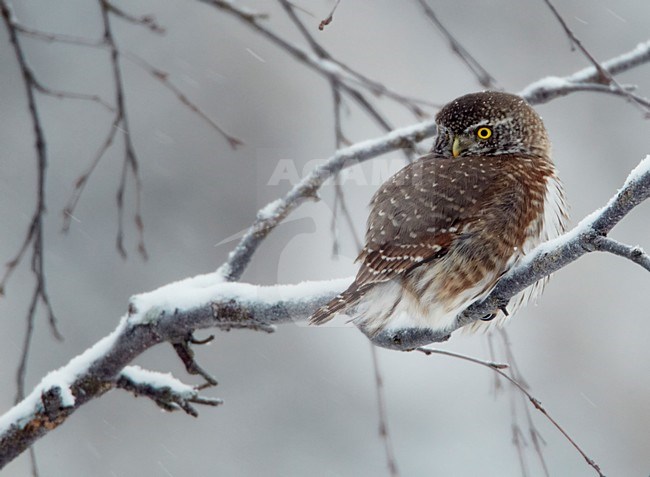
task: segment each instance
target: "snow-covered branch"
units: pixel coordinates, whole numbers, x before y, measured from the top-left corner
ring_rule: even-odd
[[[193,389],[172,378],[143,372],[133,373],[131,368],[125,369],[132,360],[147,349],[162,342],[180,342],[197,329],[215,328],[226,330],[237,328],[271,331],[276,324],[305,320],[316,309],[349,285],[352,278],[267,287],[223,281],[223,276],[217,272],[166,285],[152,292],[134,296],[131,301],[128,315],[123,317],[117,329],[62,368],[47,375],[29,396],[0,418],[0,467],[5,465],[37,439],[59,425],[84,403],[118,386],[149,397],[164,408],[173,409],[180,407],[193,415],[189,402],[214,405],[219,402],[201,397]],[[621,247],[602,244],[602,238],[635,207],[650,196],[650,156],[647,156],[632,172],[621,189],[605,206],[586,217],[572,230],[560,237],[541,245],[529,257],[501,280],[491,295],[481,303],[475,304],[460,317],[457,327],[469,324],[507,301],[525,287],[565,266],[590,251],[606,250],[619,255],[626,255]],[[372,340],[377,344],[396,349],[412,349],[422,344],[448,339],[447,335],[436,335],[412,329],[390,334],[381,334]],[[629,258],[646,264],[648,257],[637,248],[629,250]]]
[[[180,408],[191,414],[196,413],[189,403],[215,405],[220,401],[199,396],[195,389],[171,377],[126,366],[145,350],[162,342],[178,343],[195,329],[214,328],[225,330],[242,328],[272,331],[273,325],[303,319],[351,282],[351,278],[320,282],[307,282],[296,285],[261,287],[247,284],[223,282],[219,274],[215,273],[191,278],[164,286],[154,291],[133,297],[129,307],[129,314],[123,317],[114,331],[61,368],[48,374],[29,395],[0,418],[0,469],[30,446],[33,442],[61,424],[80,406],[116,387],[149,397],[166,410]]]
[[[161,408],[166,411],[182,410],[192,416],[197,417],[198,413],[192,405],[197,404],[217,406],[223,403],[220,399],[204,397],[199,395],[199,390],[180,381],[167,373],[162,373],[146,370],[138,366],[127,366],[122,371],[116,383],[116,387],[131,392],[136,396],[144,396],[150,398]]]
[[[474,304],[459,317],[459,327],[476,320],[490,311],[505,305],[511,297],[543,277],[547,276],[592,251],[605,251],[628,258],[648,269],[648,256],[638,247],[630,247],[606,237],[613,227],[635,207],[650,197],[650,154],[638,164],[628,177],[623,186],[608,202],[603,208],[597,210],[583,219],[576,227],[567,233],[538,247],[517,267],[501,279],[493,291],[483,302]]]
[[[145,350],[163,342],[186,343],[194,330],[212,328],[226,330],[237,328],[272,331],[275,324],[305,320],[313,311],[347,286],[352,278],[267,287],[231,282],[240,276],[260,243],[283,219],[304,201],[317,195],[318,190],[328,178],[345,167],[412,144],[433,135],[436,129],[432,121],[426,121],[341,150],[307,176],[282,198],[268,205],[259,212],[256,220],[226,262],[217,272],[180,281],[132,298],[128,314],[122,318],[116,330],[60,369],[47,375],[24,400],[0,417],[0,469],[46,433],[62,424],[80,406],[114,388],[120,388],[149,397],[165,409],[182,409],[191,414],[195,412],[189,403],[215,405],[219,401],[199,396],[196,390],[175,380],[164,380],[160,375],[126,367]],[[588,252],[602,250],[626,257],[647,268],[649,258],[638,249],[603,238],[631,210],[650,196],[650,157],[646,157],[634,170],[619,192],[602,208],[587,217],[574,229],[563,236],[541,246],[500,281],[487,299],[470,307],[459,319],[458,327],[468,324],[508,301],[514,295],[532,283],[558,270]],[[575,91],[567,87],[567,82],[587,84],[594,81],[595,69],[591,67],[558,81],[544,80],[526,88],[522,94],[534,104]],[[380,335],[373,339],[377,345],[398,349],[411,349],[430,342],[447,339],[448,335],[433,335],[416,330],[405,330],[398,333]],[[630,52],[604,63],[603,67],[614,75],[650,60],[650,41]]]
[[[545,103],[553,99],[578,91],[592,91],[618,95],[620,90],[603,85],[598,71],[594,66],[590,66],[564,77],[550,76],[532,83],[522,90],[519,94],[526,98],[529,103],[534,104]],[[601,63],[602,69],[611,75],[617,75],[650,61],[650,40],[637,44],[634,49]]]

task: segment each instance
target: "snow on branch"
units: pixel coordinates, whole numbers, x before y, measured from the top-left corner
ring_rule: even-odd
[[[483,301],[470,306],[459,318],[458,328],[483,316],[489,311],[506,305],[511,297],[543,277],[547,276],[592,251],[606,251],[629,259],[650,271],[650,257],[639,247],[632,247],[606,237],[613,227],[635,207],[650,197],[650,155],[647,155],[629,175],[623,186],[608,202],[603,208],[597,210],[583,219],[578,225],[566,234],[542,244],[530,253],[520,265],[516,267],[503,277],[489,296]]]
[[[0,468],[22,452],[37,439],[58,426],[81,405],[117,386],[150,397],[161,407],[171,409],[180,407],[194,416],[189,403],[216,405],[219,401],[201,397],[193,389],[170,377],[140,371],[126,366],[146,349],[162,342],[178,342],[197,329],[214,328],[225,330],[239,328],[272,331],[275,324],[306,320],[313,311],[350,284],[352,277],[328,281],[306,282],[294,285],[259,286],[224,281],[220,273],[216,272],[176,282],[132,298],[127,316],[123,317],[116,330],[62,368],[47,375],[29,396],[0,418]],[[650,156],[647,156],[632,172],[621,189],[605,206],[586,217],[572,230],[560,237],[541,245],[524,261],[503,278],[487,299],[470,307],[459,319],[457,328],[479,319],[534,282],[554,272],[588,252],[603,249],[624,257],[629,247],[616,242],[616,247],[599,245],[606,234],[635,207],[650,196]],[[382,333],[373,340],[376,344],[396,349],[411,349],[424,344],[447,339],[448,335],[434,335],[415,328],[391,334]],[[648,263],[650,258],[637,247],[630,249],[628,258],[639,264]]]
[[[276,324],[305,320],[316,309],[349,285],[352,278],[267,287],[231,282],[240,276],[260,243],[284,218],[306,199],[315,197],[322,184],[335,173],[346,167],[433,136],[436,128],[431,120],[394,131],[379,139],[363,142],[339,151],[324,164],[315,169],[282,198],[264,208],[224,265],[217,272],[180,281],[132,298],[128,311],[114,331],[63,367],[47,375],[26,398],[0,417],[0,469],[41,437],[61,424],[82,405],[112,389],[119,388],[148,397],[165,409],[182,409],[192,415],[196,413],[191,404],[217,405],[220,401],[200,396],[197,390],[171,377],[127,366],[142,352],[162,342],[169,342],[175,345],[193,343],[192,332],[198,329],[215,328],[225,330],[240,328],[271,332]],[[588,252],[605,251],[625,257],[642,266],[649,268],[650,258],[642,250],[609,239],[605,236],[631,210],[650,196],[650,155],[634,169],[621,189],[605,206],[587,217],[572,231],[539,247],[499,282],[494,290],[483,302],[474,304],[459,317],[457,328],[471,323],[497,307],[506,304],[511,297],[532,283],[558,270]],[[411,349],[431,342],[445,340],[449,336],[433,335],[414,328],[387,335],[383,333],[373,339],[375,344],[396,349]],[[602,65],[614,75],[650,60],[650,41]],[[563,81],[543,81],[529,87],[522,93],[533,104],[571,92]],[[590,83],[595,73],[593,66],[568,77],[564,81]],[[189,371],[196,370],[185,363]]]
[[[579,91],[585,91],[602,92],[608,94],[621,95],[621,90],[603,84],[598,71],[595,66],[590,66],[564,77],[552,76],[544,78],[530,84],[519,93],[531,104],[538,104],[545,103],[555,98]],[[638,45],[632,50],[601,63],[602,69],[611,75],[619,74],[650,61],[650,40],[638,44]],[[648,102],[642,98],[637,98],[644,102]]]
[[[149,397],[158,405],[168,410],[180,408],[194,416],[196,412],[189,403],[216,405],[221,401],[199,396],[196,390],[169,376],[126,366],[147,349],[164,341],[176,343],[196,329],[216,328],[224,330],[242,328],[272,331],[272,325],[303,319],[350,283],[352,278],[318,282],[307,282],[295,285],[263,287],[240,283],[224,283],[218,273],[212,273],[166,285],[155,291],[133,297],[129,307],[129,314],[123,317],[114,331],[61,368],[48,374],[26,398],[0,417],[0,469],[30,446],[33,442],[61,424],[80,406],[116,387]]]
[[[165,411],[170,411],[182,410],[193,417],[197,417],[198,413],[190,403],[216,406],[223,403],[221,399],[203,397],[199,395],[199,390],[182,382],[174,377],[169,373],[162,373],[146,370],[138,366],[127,366],[122,371],[116,383],[118,388],[132,392],[136,397],[142,395],[150,398]]]

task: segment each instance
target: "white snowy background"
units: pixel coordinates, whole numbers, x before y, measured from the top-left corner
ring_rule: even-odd
[[[118,2],[133,14],[153,13],[168,32],[161,37],[115,19],[117,43],[170,73],[170,78],[245,146],[236,151],[140,69],[124,62],[128,112],[144,184],[143,207],[149,262],[137,258],[135,229],[127,222],[128,261],[121,260],[115,251],[116,197],[123,151],[119,140],[103,159],[80,202],[69,235],[60,234],[61,214],[76,178],[91,161],[110,125],[111,116],[96,104],[38,96],[49,152],[45,263],[49,291],[65,342],[53,341],[43,316],[39,314],[27,377],[28,391],[49,371],[64,364],[117,327],[131,295],[219,267],[235,242],[220,243],[248,227],[259,209],[288,190],[288,181],[268,185],[279,160],[291,160],[301,175],[306,164],[327,158],[334,152],[333,109],[328,83],[231,17],[194,1]],[[81,408],[65,424],[35,444],[42,476],[141,476],[222,475],[226,476],[387,475],[378,422],[371,354],[366,338],[353,328],[283,325],[272,335],[247,331],[220,332],[212,345],[197,350],[198,361],[216,376],[220,386],[206,393],[225,399],[224,407],[199,409],[198,420],[180,413],[164,414],[148,400],[116,390]],[[629,261],[594,252],[556,274],[538,305],[522,311],[507,327],[517,361],[533,393],[607,475],[646,476],[650,473],[650,322],[648,314],[650,275]],[[511,429],[511,393],[493,393],[493,374],[488,369],[450,358],[380,350],[389,424],[401,475],[521,475]],[[479,86],[412,0],[342,1],[332,24],[320,33],[315,27],[330,11],[333,1],[296,1],[316,16],[305,16],[314,34],[335,56],[399,92],[442,104]],[[538,107],[548,128],[571,207],[572,224],[606,202],[650,149],[649,121],[621,98],[591,93],[577,93]],[[571,51],[568,39],[542,1],[430,1],[441,20],[506,90],[515,92],[546,75],[566,75],[588,65],[581,53]],[[36,178],[32,131],[15,56],[3,29],[0,46],[0,261],[10,260],[22,242],[34,207]],[[343,220],[339,222],[342,243],[341,258],[332,260],[330,223],[334,188],[327,186],[321,202],[306,204],[267,239],[243,279],[259,285],[352,276],[355,246]],[[567,0],[555,3],[584,45],[601,61],[629,50],[649,37],[650,6],[646,0]],[[26,55],[41,79],[51,87],[113,96],[106,52],[24,39]],[[25,329],[24,318],[34,282],[25,264],[10,282],[0,306],[0,413],[11,408],[15,394],[14,378]],[[43,30],[90,37],[101,35],[100,16],[95,2],[26,0],[13,3],[20,22]],[[546,441],[544,454],[552,475],[591,476],[595,474],[556,429],[531,408],[534,423]],[[369,163],[348,179],[345,190],[358,233],[362,231],[377,171],[397,167],[402,156],[398,152]],[[650,248],[650,206],[645,203],[613,230],[613,238]],[[153,348],[134,363],[190,381],[170,345]],[[268,26],[297,43],[302,40],[274,1],[244,0],[240,3],[271,13]],[[343,120],[345,134],[354,142],[384,134],[352,105]],[[443,348],[488,359],[486,336],[457,334]],[[639,84],[641,94],[650,94],[650,67],[646,64],[618,78],[621,82]],[[378,106],[399,127],[415,122],[404,110],[384,100]],[[31,475],[27,453],[5,468],[6,476]],[[531,447],[527,448],[530,476],[544,475]],[[525,431],[519,394],[515,396]]]

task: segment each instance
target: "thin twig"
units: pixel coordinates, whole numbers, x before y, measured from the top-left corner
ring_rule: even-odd
[[[502,370],[503,368],[492,363],[461,355],[462,359],[476,363],[491,369],[507,380],[517,388],[520,392],[524,394],[533,406],[544,415],[547,420],[559,431],[580,454],[591,467],[598,473],[599,477],[605,477],[600,468],[582,449],[554,418],[552,418],[546,409],[542,406],[541,402],[537,399],[527,390],[525,386],[521,384]],[[448,352],[440,353],[441,350],[434,350],[422,347],[415,349],[427,355],[434,354],[444,354],[451,355]]]
[[[45,188],[46,170],[48,163],[46,142],[34,93],[39,90],[40,85],[28,63],[18,36],[18,30],[14,23],[14,15],[8,3],[4,0],[0,0],[0,9],[14,52],[23,79],[27,100],[29,113],[34,133],[37,164],[37,202],[26,237],[18,253],[12,261],[8,263],[5,273],[0,281],[0,295],[2,295],[7,282],[10,276],[22,260],[24,254],[31,245],[31,270],[34,276],[35,282],[32,298],[26,318],[27,328],[24,339],[20,362],[16,373],[17,389],[16,403],[20,402],[25,396],[25,383],[29,353],[34,331],[34,323],[38,302],[42,302],[46,309],[51,332],[56,339],[61,341],[62,337],[57,327],[55,317],[46,288],[45,275],[43,263],[44,248],[43,229],[43,220],[46,210]],[[32,475],[38,477],[39,473],[34,449],[30,447],[30,456]]]
[[[365,110],[371,118],[385,130],[389,132],[392,128],[388,122],[372,105],[356,86],[360,86],[376,94],[382,94],[393,99],[400,105],[411,111],[415,109],[413,105],[413,100],[402,95],[392,92],[386,87],[375,82],[368,82],[365,77],[344,66],[328,54],[326,59],[323,55],[314,55],[294,45],[265,26],[259,20],[265,17],[246,10],[241,9],[232,3],[221,0],[200,0],[201,2],[219,9],[238,18],[255,31],[261,34],[271,42],[285,51],[297,61],[310,68],[327,79],[334,77],[341,82],[343,91],[347,94]],[[287,12],[293,12],[293,5],[288,0],[279,0]],[[311,36],[303,26],[300,33],[305,37]],[[321,54],[325,51],[319,44]]]
[[[387,419],[387,413],[383,383],[383,379],[381,374],[377,352],[377,348],[370,342],[371,353],[374,371],[376,394],[377,392],[377,400],[379,419],[379,434],[384,446],[384,450],[386,457],[387,468],[391,477],[399,477],[399,472],[394,452]]]
[[[26,59],[18,34],[13,22],[13,14],[6,0],[0,0],[0,10],[9,35],[22,77],[27,99],[29,113],[34,133],[37,164],[37,203],[24,240],[18,252],[12,260],[7,263],[5,273],[0,281],[0,295],[2,295],[10,277],[31,245],[31,270],[35,278],[35,286],[33,299],[34,303],[28,314],[28,320],[33,320],[39,300],[46,308],[51,331],[55,338],[62,339],[56,325],[56,320],[52,309],[47,291],[43,261],[44,250],[43,227],[43,219],[46,209],[45,189],[46,173],[48,162],[46,142],[35,97],[35,93],[38,89],[36,78]],[[32,337],[27,337],[28,342]]]
[[[442,24],[433,10],[427,3],[426,0],[418,0],[423,9],[425,14],[449,42],[451,50],[462,60],[483,87],[488,88],[493,88],[497,86],[496,80],[460,43],[448,29]]]
[[[118,122],[121,131],[124,144],[124,156],[121,177],[116,197],[118,212],[118,229],[116,239],[116,248],[122,257],[126,258],[127,254],[123,243],[124,201],[126,182],[130,173],[135,183],[135,206],[134,221],[138,235],[138,251],[143,259],[147,260],[147,253],[144,241],[144,230],[141,212],[141,202],[142,186],[139,171],[139,164],[132,141],[132,136],[126,109],[124,87],[120,63],[119,52],[112,31],[110,16],[113,12],[111,4],[104,0],[99,0],[102,19],[104,41],[109,47],[112,72],[115,91],[115,100]]]
[[[105,48],[106,45],[103,39],[95,39],[70,35],[46,32],[25,26],[14,21],[14,24],[17,31],[33,38],[49,42],[63,43],[94,48]]]
[[[383,130],[388,132],[393,129],[390,123],[366,97],[362,92],[346,83],[339,73],[325,71],[328,79],[340,93],[342,92],[346,94],[359,105],[364,112],[380,126]],[[295,13],[293,5],[287,0],[279,0],[290,19],[298,29],[303,37],[307,40],[311,48],[318,58],[320,63],[324,62],[335,63],[329,52],[325,50],[311,34]],[[407,161],[412,160],[411,153],[405,151]],[[351,69],[344,70],[351,73],[357,78],[361,77],[353,73]],[[285,49],[293,46],[285,42]]]
[[[458,353],[446,350],[439,349],[433,348],[419,347],[414,350],[429,355],[434,354],[438,354],[452,357],[457,358],[491,368],[499,370],[508,368],[509,364],[483,360],[471,356]]]
[[[74,212],[84,190],[92,174],[103,156],[112,144],[118,130],[120,121],[120,117],[117,113],[112,122],[106,137],[88,168],[75,181],[73,191],[63,211],[63,225],[62,230],[66,233],[69,229],[71,221],[74,218]]]
[[[170,81],[168,73],[153,66],[145,60],[132,52],[121,51],[121,56],[137,65],[162,84],[167,89],[172,92],[177,99],[185,106],[215,130],[228,142],[229,146],[233,149],[243,145],[243,141],[228,133],[204,112],[201,109],[197,104],[192,101],[175,85]]]
[[[638,246],[631,246],[620,242],[606,236],[598,236],[593,240],[594,250],[608,252],[628,259],[644,268],[645,270],[650,271],[650,255],[646,254],[642,248]]]
[[[542,446],[546,443],[534,423],[529,408],[525,400],[523,408],[527,419],[528,431],[529,436],[546,477],[550,477],[550,473],[544,456]],[[525,380],[516,360],[514,354],[509,336],[505,328],[499,328],[498,333],[501,337],[506,356],[506,360],[510,363],[511,367],[510,372],[511,376],[528,389],[530,387]],[[521,399],[524,399],[523,394]]]
[[[572,31],[557,9],[553,5],[550,0],[543,0],[561,25],[573,45],[575,45],[592,64],[597,72],[597,77],[595,81],[609,86],[613,89],[618,91],[625,96],[647,116],[650,115],[650,107],[645,101],[639,101],[639,98],[627,91],[623,86],[618,83],[609,71],[600,64],[590,52],[586,49],[582,43]]]
[[[551,0],[543,0],[549,8],[560,24],[569,38],[573,47],[577,47],[596,69],[598,73],[598,78],[597,82],[604,84],[610,84],[612,80],[611,76],[582,44],[582,43],[572,31],[558,11],[550,1]]]
[[[118,18],[120,18],[129,23],[142,26],[147,28],[152,32],[158,34],[165,34],[165,29],[157,23],[153,15],[145,15],[137,17],[121,9],[107,0],[102,0],[103,3],[108,11],[113,14]]]
[[[75,99],[95,102],[102,106],[110,112],[115,112],[116,109],[98,95],[73,92],[58,90],[46,87],[34,77],[34,86],[36,90],[43,94],[55,97],[59,99]]]

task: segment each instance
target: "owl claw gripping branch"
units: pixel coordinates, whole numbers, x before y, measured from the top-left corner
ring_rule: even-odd
[[[372,199],[365,245],[358,258],[360,269],[352,285],[311,317],[311,324],[322,324],[343,311],[370,336],[385,331],[414,328],[443,332],[455,329],[456,316],[474,302],[487,296],[501,276],[537,245],[562,233],[567,219],[563,190],[550,156],[550,143],[541,118],[520,96],[500,92],[482,92],[463,96],[442,107],[436,118],[438,133],[432,152],[403,168],[381,186]],[[511,313],[541,292],[546,280],[541,280],[513,298],[509,305]],[[478,321],[469,326],[474,329],[489,326],[487,322]],[[503,311],[495,310],[497,323],[506,319]]]

